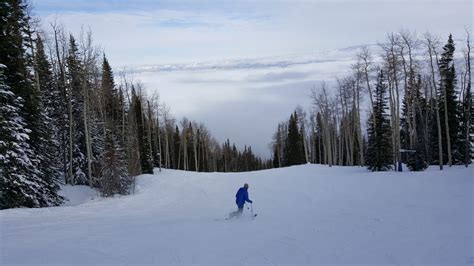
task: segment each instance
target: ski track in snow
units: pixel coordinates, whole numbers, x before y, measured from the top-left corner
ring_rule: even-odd
[[[67,206],[38,209],[13,209],[0,211],[0,265],[26,264],[31,265],[97,264],[104,265],[196,265],[307,265],[324,264],[403,265],[472,265],[474,260],[474,195],[473,168],[453,167],[440,172],[433,167],[422,173],[396,172],[372,173],[361,167],[331,167],[316,165],[301,166],[246,173],[196,173],[172,170],[138,177],[134,195],[103,199],[97,198],[94,191],[84,188],[63,187],[63,195],[73,197]],[[249,194],[254,203],[254,213],[259,213],[257,218],[250,217],[250,211],[245,207],[243,215],[237,219],[225,220],[228,214],[236,209],[234,201],[236,190],[246,182],[250,184]]]

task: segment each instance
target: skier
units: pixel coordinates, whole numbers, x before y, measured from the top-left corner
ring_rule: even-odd
[[[249,185],[246,182],[243,187],[239,188],[239,189],[236,195],[236,203],[238,207],[238,210],[234,212],[231,213],[229,218],[231,218],[235,216],[239,216],[242,214],[244,205],[246,201],[247,202],[252,203],[252,200],[249,199],[248,192]]]

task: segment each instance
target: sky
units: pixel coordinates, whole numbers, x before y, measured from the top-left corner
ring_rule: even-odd
[[[174,116],[178,119],[185,116],[189,119],[204,122],[218,140],[223,141],[228,138],[240,146],[251,145],[254,151],[261,156],[270,157],[269,143],[278,123],[287,119],[294,108],[299,105],[308,110],[311,105],[310,90],[319,87],[323,80],[330,82],[348,71],[357,50],[362,44],[375,48],[378,42],[383,42],[387,33],[406,29],[419,34],[429,31],[445,39],[450,32],[455,38],[464,39],[466,27],[472,29],[474,8],[471,1],[446,0],[431,1],[425,0],[397,1],[393,0],[313,1],[284,0],[276,1],[209,0],[205,1],[101,0],[31,0],[35,13],[41,17],[43,25],[47,29],[48,23],[56,20],[76,36],[84,27],[92,30],[95,43],[103,49],[116,73],[124,70],[133,73],[134,80],[142,82],[149,93],[159,92],[161,101],[169,106]]]

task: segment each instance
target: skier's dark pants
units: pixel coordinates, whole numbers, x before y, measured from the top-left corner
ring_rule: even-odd
[[[230,218],[233,218],[235,216],[240,216],[243,212],[243,204],[242,206],[238,206],[238,210],[234,212],[230,213]]]

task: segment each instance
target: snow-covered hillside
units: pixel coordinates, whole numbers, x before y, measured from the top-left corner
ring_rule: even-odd
[[[0,211],[0,265],[33,264],[37,265],[92,264],[110,265],[127,264],[178,265],[198,264],[209,265],[290,265],[341,264],[405,265],[410,264],[473,265],[474,261],[473,194],[474,181],[472,168],[453,167],[441,172],[433,168],[421,173],[370,173],[364,168],[306,165],[295,167],[255,172],[230,174],[214,173],[209,174],[167,170],[153,175],[143,175],[138,178],[135,194],[130,196],[89,201],[79,205],[39,209],[14,209]],[[223,220],[235,208],[234,199],[235,192],[245,181],[250,184],[249,194],[258,215],[254,220],[247,209],[239,220]]]

